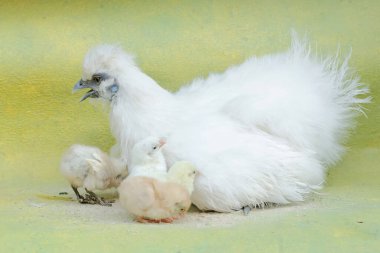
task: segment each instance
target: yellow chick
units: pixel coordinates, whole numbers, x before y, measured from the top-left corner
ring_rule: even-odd
[[[121,205],[130,213],[136,216],[136,221],[143,223],[170,223],[181,216],[184,215],[189,208],[191,204],[190,196],[186,188],[174,182],[163,182],[157,179],[144,176],[133,176],[125,179],[118,188],[120,201]]]
[[[194,181],[195,177],[198,173],[197,170],[193,164],[187,161],[178,161],[169,169],[167,179],[169,181],[175,182],[183,186],[188,190],[189,194],[190,195],[191,195],[194,189]]]

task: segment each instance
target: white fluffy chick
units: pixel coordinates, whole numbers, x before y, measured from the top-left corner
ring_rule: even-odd
[[[283,204],[305,200],[308,194],[322,187],[328,167],[338,162],[344,151],[344,141],[355,124],[355,119],[363,104],[369,102],[368,88],[359,82],[359,77],[348,65],[348,56],[342,63],[337,56],[324,57],[312,53],[308,42],[294,35],[290,49],[284,52],[258,57],[253,57],[218,74],[211,74],[205,78],[198,78],[174,93],[165,89],[139,68],[133,58],[117,46],[101,45],[90,50],[84,60],[81,80],[75,85],[74,89],[90,88],[83,98],[100,98],[110,102],[110,115],[111,129],[123,157],[129,157],[134,144],[146,135],[167,136],[167,144],[163,150],[168,167],[181,160],[189,161],[198,167],[201,174],[196,178],[192,201],[200,209],[227,212],[268,202]]]
[[[118,189],[120,202],[122,206],[131,214],[135,216],[136,220],[143,223],[159,223],[161,222],[170,223],[186,213],[191,204],[190,195],[186,188],[174,182],[166,182],[158,179],[145,176],[128,176],[121,184]]]
[[[110,205],[97,196],[92,190],[102,190],[114,187],[118,187],[123,179],[127,176],[128,171],[127,171],[125,162],[110,157],[99,149],[95,147],[74,144],[64,154],[61,161],[60,170],[62,174],[69,182],[76,195],[79,202],[92,204],[97,203],[101,205]],[[78,190],[79,187],[83,187],[88,194],[86,198],[81,195]]]
[[[135,144],[131,153],[129,166],[129,170],[130,176],[146,176],[155,178],[165,180],[167,176],[167,168],[165,159],[161,150],[162,147],[165,143],[165,139],[151,136],[149,136],[141,140]]]

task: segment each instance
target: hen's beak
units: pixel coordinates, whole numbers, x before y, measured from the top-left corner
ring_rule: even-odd
[[[81,98],[80,102],[81,102],[90,97],[93,98],[98,98],[99,96],[99,94],[97,90],[96,90],[98,86],[95,82],[91,81],[92,80],[88,81],[79,80],[74,86],[73,88],[73,92],[75,92],[80,89],[87,88],[91,89]]]

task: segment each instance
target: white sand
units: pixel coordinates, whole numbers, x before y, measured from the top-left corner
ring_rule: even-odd
[[[57,194],[40,194],[27,200],[26,203],[29,207],[40,209],[41,213],[46,216],[59,216],[71,223],[90,223],[113,224],[126,224],[136,223],[133,219],[120,205],[118,201],[114,202],[111,207],[96,205],[81,204],[77,202],[74,194],[68,191],[68,195],[59,195],[57,190]],[[318,201],[309,201],[309,202],[284,206],[269,207],[253,209],[246,217],[241,210],[231,213],[203,212],[199,211],[195,206],[191,208],[187,215],[178,220],[174,221],[171,225],[187,226],[200,228],[205,227],[226,227],[240,224],[248,221],[257,220],[269,216],[274,217],[292,212],[298,215],[310,208],[314,208],[321,203]],[[109,192],[101,195],[108,199],[116,196]],[[161,225],[168,225],[166,224],[158,224]]]

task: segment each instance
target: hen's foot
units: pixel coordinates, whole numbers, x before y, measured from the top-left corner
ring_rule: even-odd
[[[243,214],[247,216],[249,214],[252,209],[250,206],[245,206],[242,208]]]

